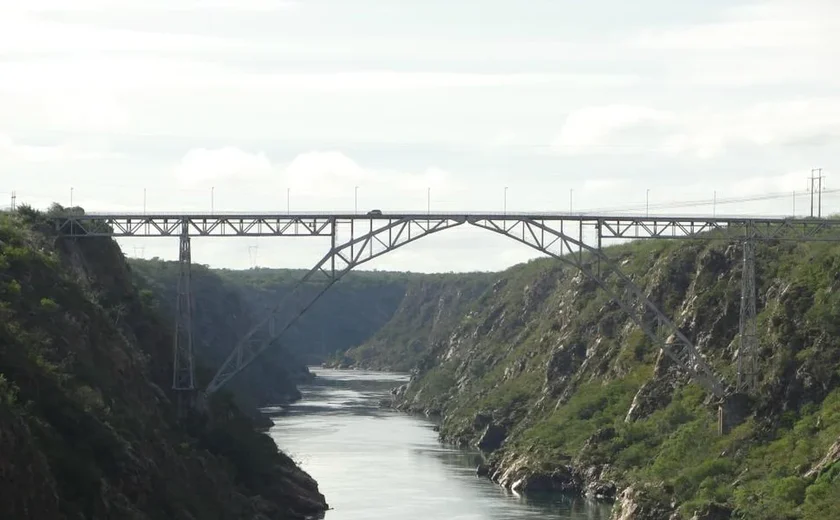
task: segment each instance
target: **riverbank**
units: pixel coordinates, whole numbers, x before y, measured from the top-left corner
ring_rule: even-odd
[[[313,384],[302,386],[303,399],[289,406],[268,410],[276,424],[270,434],[280,448],[288,452],[315,478],[334,509],[327,512],[326,520],[401,518],[408,520],[433,518],[486,519],[543,519],[607,520],[610,514],[609,507],[557,493],[517,495],[475,475],[475,468],[486,460],[481,453],[473,449],[461,449],[438,442],[436,422],[379,406],[393,387],[407,382],[408,375],[358,370],[310,369],[318,375]]]
[[[498,274],[491,287],[472,299],[427,296],[404,303],[394,320],[379,332],[376,345],[390,345],[384,360],[415,358],[411,381],[394,396],[398,409],[441,417],[441,439],[463,446],[481,447],[492,453],[487,474],[502,485],[522,490],[561,489],[591,496],[615,496],[623,511],[635,510],[633,518],[704,518],[709,515],[765,518],[769,510],[779,519],[823,519],[840,504],[840,449],[840,342],[836,320],[840,299],[835,273],[840,262],[840,247],[829,244],[776,243],[756,245],[756,273],[759,353],[756,388],[743,421],[721,435],[718,431],[718,403],[663,352],[598,285],[577,271],[553,260],[533,261]],[[724,381],[734,381],[738,344],[742,252],[737,244],[653,241],[610,247],[608,253],[651,301],[670,316]],[[364,345],[341,356],[349,365],[381,367],[374,348]],[[422,337],[422,344],[400,342],[401,337]]]
[[[130,270],[116,242],[101,237],[66,241],[55,236],[55,226],[39,213],[23,206],[17,213],[0,213],[0,476],[0,518],[91,519],[111,518],[192,520],[210,518],[261,520],[304,519],[325,510],[326,503],[315,481],[275,447],[233,403],[229,394],[221,392],[208,402],[208,415],[178,414],[179,395],[172,391],[172,323],[161,315],[152,298],[135,288]],[[196,371],[201,385],[208,370],[201,363]]]

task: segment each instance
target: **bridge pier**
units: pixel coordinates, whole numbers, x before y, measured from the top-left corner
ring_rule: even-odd
[[[718,409],[718,435],[725,435],[731,433],[732,429],[743,423],[749,416],[751,412],[753,404],[749,395],[739,392],[727,395],[720,403]]]
[[[740,310],[739,343],[737,358],[737,376],[736,391],[749,394],[756,390],[758,369],[757,362],[756,302],[755,255],[755,243],[750,237],[743,241],[743,256],[742,289]]]
[[[194,408],[196,403],[194,368],[192,318],[193,302],[191,287],[191,247],[188,224],[184,221],[179,239],[179,275],[177,287],[177,293],[173,357],[173,384],[172,389],[176,392],[179,415],[183,416],[187,411]]]

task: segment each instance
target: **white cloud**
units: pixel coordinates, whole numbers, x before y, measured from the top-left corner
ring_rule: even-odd
[[[104,148],[82,142],[69,142],[46,146],[42,145],[30,145],[17,142],[8,136],[0,134],[0,163],[12,164],[17,163],[48,163],[78,161],[92,161],[117,157],[118,155]]]
[[[771,147],[822,144],[840,139],[840,99],[828,98],[817,98],[759,103],[737,110],[711,112],[691,110],[671,112],[648,107],[619,105],[580,108],[569,115],[552,146],[560,154],[643,154],[656,153],[674,155],[686,155],[706,159],[717,156],[736,147]]]
[[[271,11],[296,9],[301,6],[301,2],[286,0],[146,0],[139,2],[132,0],[29,0],[25,3],[21,3],[14,0],[0,0],[0,9],[38,12],[43,11],[95,11],[107,9],[122,11],[143,11],[147,10],[162,11],[224,10],[247,11],[255,10],[260,11]]]
[[[365,192],[380,195],[388,194],[399,197],[408,192],[418,193],[429,188],[440,194],[450,194],[458,189],[458,185],[445,170],[435,167],[430,167],[419,173],[368,168],[362,166],[341,152],[333,151],[312,151],[300,154],[293,159],[284,169],[286,184],[296,192],[305,194],[332,197],[353,192],[355,186],[360,185],[364,187]]]
[[[188,151],[174,170],[175,177],[182,185],[195,186],[210,181],[234,178],[240,180],[271,177],[276,171],[266,156],[262,153],[250,153],[234,147],[225,147],[218,149],[207,149],[201,148]]]
[[[809,183],[808,179],[811,175],[811,170],[796,170],[785,174],[764,176],[756,175],[752,175],[743,179],[733,182],[730,189],[734,193],[741,195],[758,195],[770,193],[789,193],[794,191],[803,193],[809,190]],[[825,189],[827,179],[831,176],[824,172],[826,178],[823,181]],[[818,189],[816,183],[814,189]]]
[[[840,3],[828,0],[770,0],[746,4],[735,4],[724,10],[717,21],[662,28],[648,28],[629,37],[627,43],[632,48],[656,59],[667,66],[660,84],[679,86],[754,88],[765,85],[813,85],[840,86],[840,80],[833,66],[840,56]]]
[[[771,0],[749,4],[734,4],[722,12],[722,19],[714,22],[686,25],[682,27],[644,30],[631,37],[629,43],[636,47],[649,50],[711,51],[730,53],[742,50],[769,49],[824,50],[827,44],[838,41],[837,31],[840,27],[840,5],[830,0]]]
[[[362,70],[350,72],[319,72],[315,73],[271,72],[257,73],[209,62],[189,61],[146,56],[121,57],[87,56],[83,55],[52,60],[8,62],[0,62],[0,77],[14,77],[16,81],[0,84],[0,90],[12,92],[28,92],[34,90],[53,90],[55,82],[60,82],[64,88],[100,88],[131,92],[153,89],[167,92],[221,89],[239,89],[300,92],[373,92],[436,89],[544,86],[570,87],[626,85],[626,80],[615,76],[591,74],[515,73],[404,72],[385,70]]]
[[[586,107],[574,111],[569,114],[559,134],[552,144],[553,148],[561,154],[585,154],[629,151],[638,148],[637,133],[648,128],[672,124],[673,114],[648,107],[627,105],[600,106]]]

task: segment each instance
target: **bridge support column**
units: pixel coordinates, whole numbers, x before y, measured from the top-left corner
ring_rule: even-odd
[[[757,361],[756,300],[755,261],[755,246],[754,241],[748,238],[743,243],[743,257],[742,288],[740,312],[739,343],[737,358],[737,391],[750,394],[755,391],[757,383]]]
[[[193,303],[191,288],[191,247],[187,224],[183,222],[180,238],[179,259],[179,276],[178,280],[175,323],[173,371],[173,384],[172,388],[177,394],[179,414],[183,415],[195,405],[195,390],[192,319]]]

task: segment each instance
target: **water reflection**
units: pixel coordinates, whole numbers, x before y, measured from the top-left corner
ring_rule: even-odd
[[[433,422],[380,408],[379,403],[391,388],[409,380],[406,375],[360,371],[316,370],[317,378],[313,384],[302,388],[304,400],[289,406],[268,409],[276,424],[269,432],[278,445],[297,460],[316,478],[332,509],[326,515],[326,520],[372,519],[430,520],[434,519],[473,520],[484,519],[505,520],[538,518],[604,520],[609,518],[609,507],[592,503],[580,498],[553,494],[518,496],[474,475],[475,468],[483,459],[480,453],[450,448],[438,444]]]

